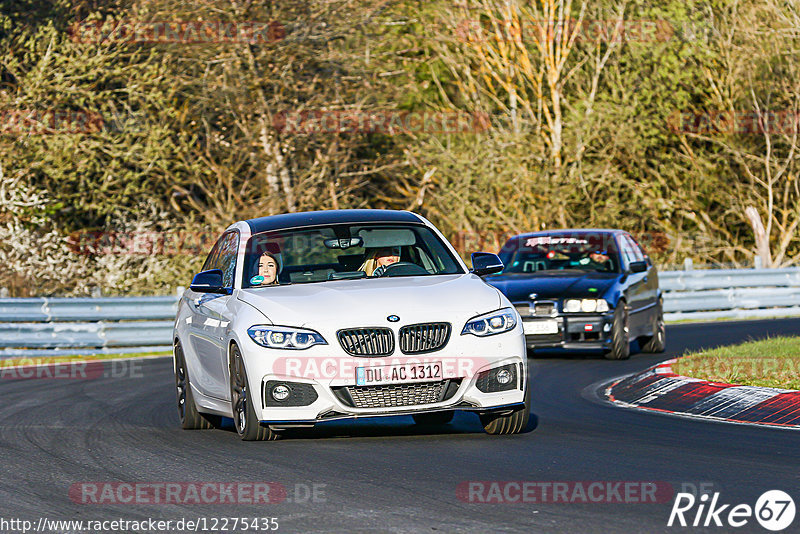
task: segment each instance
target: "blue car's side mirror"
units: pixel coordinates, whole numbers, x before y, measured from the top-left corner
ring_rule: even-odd
[[[474,252],[471,256],[472,265],[473,267],[470,272],[479,276],[481,276],[498,273],[504,269],[504,265],[498,256],[492,253],[478,252]]]
[[[629,264],[629,268],[632,273],[638,273],[645,272],[648,267],[646,261],[637,261]]]

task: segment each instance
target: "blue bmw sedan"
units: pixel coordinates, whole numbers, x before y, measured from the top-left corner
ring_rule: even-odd
[[[662,295],[658,282],[658,273],[649,256],[630,234],[622,230],[604,229],[543,231],[515,236],[506,242],[499,254],[505,267],[501,273],[485,277],[486,281],[504,293],[522,317],[527,348],[532,349],[601,350],[607,359],[627,359],[630,355],[630,343],[636,339],[643,352],[664,352],[666,344]]]

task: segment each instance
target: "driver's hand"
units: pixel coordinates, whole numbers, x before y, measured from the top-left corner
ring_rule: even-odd
[[[373,271],[372,276],[373,277],[379,277],[383,275],[385,271],[386,267],[384,266],[379,266]]]

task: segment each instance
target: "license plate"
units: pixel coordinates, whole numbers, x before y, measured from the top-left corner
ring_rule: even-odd
[[[429,362],[425,363],[414,363],[369,367],[356,367],[356,385],[367,385],[401,383],[416,382],[435,380],[441,380],[443,375],[441,362]]]
[[[531,321],[523,321],[523,330],[526,335],[557,334],[558,332],[558,321],[553,319],[549,320]]]

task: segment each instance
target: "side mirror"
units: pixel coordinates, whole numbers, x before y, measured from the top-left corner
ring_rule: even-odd
[[[632,273],[639,273],[647,271],[648,266],[646,261],[637,261],[629,264],[629,268]]]
[[[472,268],[470,272],[478,276],[493,274],[500,272],[504,269],[504,265],[498,256],[492,253],[478,252],[471,253]]]
[[[201,272],[195,275],[190,285],[190,289],[196,292],[205,293],[220,293],[225,294],[229,293],[228,288],[223,288],[223,272],[219,269],[214,269]]]

